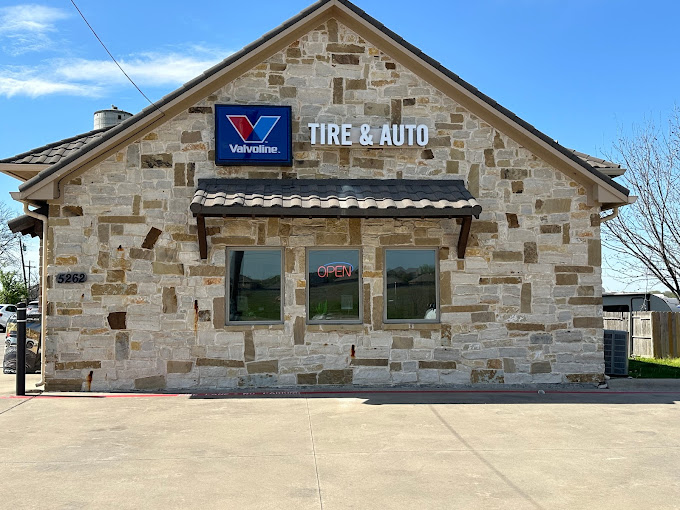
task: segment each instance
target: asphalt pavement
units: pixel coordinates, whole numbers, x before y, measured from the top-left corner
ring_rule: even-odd
[[[615,381],[610,390],[547,389],[543,391],[403,390],[340,391],[319,393],[251,391],[245,394],[156,395],[134,394],[55,394],[14,398],[14,376],[0,377],[0,492],[3,508],[160,508],[317,509],[530,508],[680,508],[680,383],[630,383]],[[40,375],[30,375],[26,387],[31,390]]]

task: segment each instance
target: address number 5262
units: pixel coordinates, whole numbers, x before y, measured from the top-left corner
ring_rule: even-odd
[[[87,281],[87,273],[60,273],[56,275],[56,283],[60,284],[67,283],[79,283]]]

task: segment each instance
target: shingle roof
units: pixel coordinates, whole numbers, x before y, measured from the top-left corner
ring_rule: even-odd
[[[29,164],[48,164],[52,165],[56,164],[60,161],[79,152],[84,145],[102,137],[111,127],[107,127],[78,135],[37,148],[12,157],[0,160],[0,163]]]
[[[564,147],[492,99],[427,55],[423,51],[409,43],[348,0],[320,0],[245,47],[164,97],[159,101],[149,106],[108,131],[100,137],[91,140],[78,151],[71,152],[53,165],[19,186],[20,191],[27,190],[72,162],[86,152],[105,142],[152,113],[166,105],[205,80],[240,60],[266,42],[272,39],[331,1],[336,1],[355,13],[391,39],[405,48],[487,104],[501,113],[565,156],[578,164],[595,177],[607,183],[625,195],[629,195],[629,190],[590,164],[586,159],[579,157],[572,151]]]
[[[213,216],[269,215],[274,216],[343,216],[366,217],[444,217],[479,216],[482,208],[466,188],[462,180],[428,180],[312,179],[199,179],[198,186],[189,209],[196,215]]]
[[[591,166],[599,170],[605,174],[611,177],[619,176],[624,174],[625,170],[621,165],[580,152],[572,149],[567,149],[572,151],[574,155],[583,160]]]

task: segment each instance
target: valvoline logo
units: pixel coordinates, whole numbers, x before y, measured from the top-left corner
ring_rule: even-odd
[[[227,165],[267,165],[290,166],[292,162],[291,108],[287,106],[219,105],[215,105],[215,127],[216,145],[215,158],[216,164]]]
[[[280,119],[280,116],[263,116],[259,117],[254,126],[246,115],[227,115],[227,117],[240,136],[244,143],[263,143],[266,139],[271,131]]]

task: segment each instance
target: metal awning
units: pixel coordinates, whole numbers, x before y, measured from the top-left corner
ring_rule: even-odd
[[[197,217],[201,258],[207,258],[207,243],[204,217],[270,216],[283,217],[435,218],[463,218],[459,242],[459,258],[464,253],[472,216],[479,217],[482,208],[466,188],[462,180],[342,179],[200,179],[189,210]]]
[[[444,217],[479,216],[482,208],[466,188],[462,180],[419,180],[311,179],[200,179],[190,208],[194,215],[213,216],[290,216],[367,217]]]

